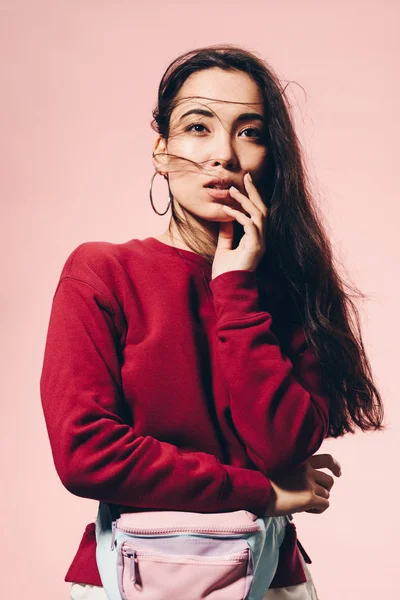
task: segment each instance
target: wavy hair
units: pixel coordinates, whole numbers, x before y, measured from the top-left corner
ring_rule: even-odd
[[[179,56],[168,66],[160,82],[157,103],[153,111],[152,129],[168,141],[170,134],[170,116],[176,104],[176,95],[187,78],[193,73],[215,67],[229,71],[241,71],[252,77],[262,92],[266,125],[265,131],[268,154],[262,196],[268,210],[266,233],[266,252],[257,269],[257,276],[276,280],[282,291],[279,314],[274,315],[275,323],[301,323],[307,342],[313,350],[322,369],[330,399],[330,423],[327,437],[338,437],[350,432],[355,434],[355,425],[363,431],[384,429],[382,399],[374,381],[362,338],[359,315],[354,299],[368,297],[341,276],[320,214],[314,201],[300,143],[295,131],[288,99],[277,75],[268,63],[249,50],[229,44],[223,44],[194,49]],[[192,224],[178,215],[172,200],[170,228],[173,221],[188,247],[212,261],[217,241],[206,235],[200,234]],[[234,248],[243,236],[243,226],[234,220]],[[201,164],[189,162],[196,168],[202,168]],[[178,160],[188,160],[181,157],[174,156]]]

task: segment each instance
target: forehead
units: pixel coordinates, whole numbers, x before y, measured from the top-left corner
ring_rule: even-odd
[[[191,74],[183,84],[175,98],[176,105],[173,111],[174,116],[179,116],[190,106],[209,106],[217,113],[222,113],[227,117],[236,115],[250,108],[263,115],[263,97],[260,89],[257,84],[248,74],[241,71],[228,71],[218,68],[211,68]]]

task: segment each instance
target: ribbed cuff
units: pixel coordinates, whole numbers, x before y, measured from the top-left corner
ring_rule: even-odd
[[[259,471],[227,465],[224,465],[227,475],[223,492],[220,501],[220,511],[248,510],[259,516],[265,516],[272,489],[269,479]]]
[[[255,271],[243,270],[233,270],[221,274],[210,281],[209,285],[213,298],[216,315],[218,320],[226,321],[246,318],[252,313],[260,312],[259,299],[259,293],[257,283],[257,276]]]

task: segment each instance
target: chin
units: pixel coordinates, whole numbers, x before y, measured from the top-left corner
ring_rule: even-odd
[[[203,218],[207,220],[218,221],[218,222],[222,221],[227,222],[236,220],[234,216],[226,214],[222,207],[224,205],[220,203],[211,203],[209,211],[206,212],[209,214],[204,214]]]

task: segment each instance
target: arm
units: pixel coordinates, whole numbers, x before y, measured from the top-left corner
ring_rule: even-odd
[[[176,446],[147,436],[138,437],[122,417],[123,407],[122,386],[118,353],[118,333],[115,324],[122,321],[122,313],[118,303],[110,292],[106,298],[104,288],[101,293],[87,282],[68,276],[62,276],[54,295],[48,329],[40,385],[41,400],[56,470],[64,486],[73,494],[123,506],[210,512],[246,509],[258,514],[264,514],[271,490],[269,480],[259,471],[222,465],[213,455],[201,452],[182,453]]]
[[[234,270],[220,274],[209,282],[215,306],[221,360],[230,393],[230,403],[233,422],[247,449],[248,455],[261,472],[272,476],[275,471],[288,467],[296,467],[316,452],[326,436],[329,424],[329,399],[324,391],[322,372],[316,359],[305,341],[303,329],[296,329],[290,344],[293,362],[282,352],[277,338],[272,329],[272,317],[269,312],[261,310],[255,270]]]

